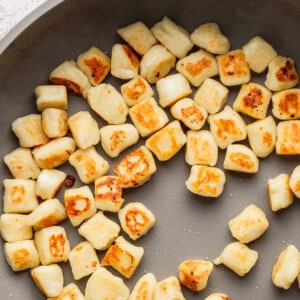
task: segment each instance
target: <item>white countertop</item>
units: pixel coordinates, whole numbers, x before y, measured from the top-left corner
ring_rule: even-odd
[[[5,35],[19,22],[31,12],[39,6],[49,0],[0,0],[0,40],[2,40]]]

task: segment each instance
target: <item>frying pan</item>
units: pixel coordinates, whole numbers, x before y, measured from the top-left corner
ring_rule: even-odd
[[[1,138],[0,149],[1,159],[18,145],[16,137],[12,133],[10,124],[18,117],[37,111],[33,91],[37,85],[48,83],[48,73],[64,60],[76,59],[78,55],[93,46],[97,46],[110,55],[112,44],[122,41],[116,33],[116,29],[140,20],[150,27],[166,15],[190,32],[199,25],[209,21],[217,22],[225,35],[229,37],[231,42],[231,49],[239,49],[253,36],[259,35],[266,39],[282,55],[295,59],[297,65],[300,61],[300,2],[296,0],[254,0],[250,1],[238,0],[219,1],[215,0],[159,0],[145,0],[141,1],[129,0],[68,0],[64,1],[54,0],[46,3],[17,26],[0,44],[0,126]],[[222,266],[215,266],[205,290],[196,294],[182,287],[186,299],[203,299],[212,292],[223,292],[229,294],[234,299],[299,300],[300,292],[296,283],[287,291],[276,288],[271,281],[272,268],[278,254],[285,249],[288,244],[293,244],[300,249],[300,209],[299,200],[295,199],[294,204],[285,210],[275,213],[270,210],[268,202],[267,180],[276,176],[280,173],[290,174],[299,161],[298,156],[280,157],[273,154],[267,158],[260,160],[260,171],[254,175],[245,175],[233,172],[226,172],[226,184],[223,194],[217,199],[207,199],[191,194],[185,187],[184,181],[188,178],[190,167],[184,162],[184,150],[171,160],[163,163],[157,163],[158,171],[148,183],[141,187],[124,191],[126,202],[141,201],[156,215],[156,224],[150,233],[134,243],[145,248],[145,254],[139,268],[130,280],[124,280],[131,289],[137,280],[146,272],[153,272],[159,281],[177,273],[178,264],[187,259],[215,259],[225,246],[234,240],[228,229],[228,221],[239,213],[251,202],[265,210],[270,223],[270,228],[262,237],[248,245],[259,252],[259,260],[249,274],[242,278]],[[11,299],[33,300],[45,298],[35,286],[27,271],[13,273],[5,261],[1,249],[0,262],[0,299]],[[69,95],[69,115],[88,108],[84,100],[80,97]],[[66,220],[63,224],[67,230],[72,247],[82,240],[75,229]],[[64,270],[65,284],[73,281],[68,263],[62,265]],[[1,180],[11,177],[3,161],[0,168]],[[122,81],[110,77],[106,80],[119,88]],[[228,102],[231,104],[239,88],[232,88]],[[251,80],[262,83],[265,75],[259,76],[253,75]],[[221,150],[217,166],[221,167],[225,155]],[[75,174],[75,170],[66,165],[61,168],[71,174]],[[83,292],[87,279],[76,282]],[[110,160],[98,146],[98,151],[113,165],[117,160]],[[93,114],[100,126],[104,125],[100,118]],[[121,157],[133,149],[133,147],[122,153]],[[63,200],[63,190],[57,197]],[[77,179],[75,186],[82,185]],[[111,219],[116,219],[116,215],[110,215]],[[99,257],[103,257],[103,252],[99,252]]]

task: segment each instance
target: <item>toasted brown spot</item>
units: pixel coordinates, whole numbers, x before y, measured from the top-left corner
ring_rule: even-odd
[[[280,154],[284,154],[293,155],[300,154],[300,127],[299,123],[292,123],[291,126],[288,126],[284,128],[284,139],[281,143],[279,151]]]
[[[114,131],[110,138],[110,147],[111,151],[113,151],[121,144],[126,140],[126,133],[124,131],[120,130],[116,131]]]
[[[188,72],[194,77],[198,76],[200,74],[206,69],[210,68],[212,64],[211,60],[205,57],[203,57],[195,63],[188,63],[185,67],[186,71]]]
[[[81,251],[83,248],[84,247],[80,244],[78,245],[73,249],[76,251]]]
[[[52,216],[47,216],[39,220],[38,224],[35,224],[42,227],[47,227],[55,225],[61,221],[63,220],[58,220],[55,216],[51,215]]]
[[[263,144],[267,146],[267,147],[271,147],[271,146],[273,142],[273,137],[271,133],[267,132],[266,131],[263,135]]]
[[[122,47],[126,55],[130,61],[132,65],[134,68],[138,68],[139,64],[139,60],[137,56],[137,54],[136,56],[134,52],[129,46],[123,45],[122,46]]]
[[[122,198],[122,192],[121,183],[119,178],[110,177],[106,177],[105,181],[102,181],[95,186],[95,196],[97,200],[101,200],[103,199],[105,200],[109,198],[112,202],[118,203],[122,201],[121,196]],[[102,187],[107,187],[109,191],[105,192],[102,192],[102,190],[107,190]]]
[[[106,72],[108,67],[102,60],[96,57],[92,56],[92,57],[84,59],[84,64],[90,69],[91,73],[91,77],[92,77],[94,82],[97,83],[99,83],[105,75]]]
[[[220,62],[221,67],[225,76],[244,76],[249,74],[249,69],[247,64],[245,60],[245,56],[244,56],[243,52],[239,52],[232,55],[224,55]]]
[[[139,99],[140,96],[144,94],[146,90],[146,86],[142,79],[139,76],[136,80],[135,85],[134,83],[133,87],[124,87],[123,91],[126,96],[130,99],[135,101]]]
[[[246,154],[241,152],[235,152],[230,155],[230,160],[234,163],[240,166],[241,168],[249,170],[253,169],[255,165],[251,158]]]
[[[97,166],[94,160],[94,159],[91,158],[85,155],[79,155],[81,154],[77,155],[76,155],[75,159],[79,162],[81,163],[85,170],[85,176],[88,178],[93,178],[96,174],[97,176]]]
[[[65,87],[70,91],[75,94],[80,95],[82,91],[80,85],[73,81],[69,80],[65,78],[55,77],[51,77],[51,82],[55,84],[67,86]]]
[[[20,267],[24,266],[27,262],[28,258],[30,255],[29,251],[26,249],[20,249],[13,252],[13,256],[12,259],[14,263]]]
[[[89,198],[84,196],[85,195],[72,195],[65,197],[65,204],[68,216],[78,216],[84,213],[89,210],[91,206],[91,202]]]
[[[241,133],[239,129],[237,128],[235,123],[234,120],[228,119],[220,119],[216,121],[215,120],[216,127],[217,125],[217,129],[216,133],[220,139],[225,140],[228,138],[228,135],[237,135]]]
[[[287,60],[284,66],[279,69],[275,75],[278,80],[282,82],[293,81],[298,79],[298,76],[295,70],[294,69],[294,64],[291,60]]]
[[[147,103],[139,103],[139,108],[138,110],[134,112],[138,123],[145,128],[149,129],[150,131],[156,128],[159,123],[160,123],[160,119],[157,116],[154,109],[153,104],[145,102]]]
[[[256,109],[257,108],[263,104],[263,94],[260,88],[254,87],[255,88],[251,89],[247,95],[243,97],[244,106],[252,109]]]
[[[11,188],[11,199],[12,203],[16,204],[18,203],[22,203],[24,199],[24,197],[26,193],[24,186],[20,185],[16,185]]]
[[[140,235],[141,232],[146,224],[148,223],[149,219],[147,215],[147,214],[140,210],[134,209],[132,209],[127,211],[125,218],[126,227],[135,235]]]
[[[204,117],[201,112],[196,105],[192,105],[192,106],[184,108],[181,109],[181,113],[183,117],[184,118],[188,118],[192,123],[196,123],[201,122],[204,120]]]
[[[278,105],[280,115],[285,114],[289,115],[289,117],[293,118],[297,114],[299,114],[300,110],[300,100],[297,93],[293,92],[289,92],[291,93],[286,93],[280,100]]]
[[[63,234],[61,233],[59,234],[52,234],[49,238],[49,249],[52,256],[53,257],[60,258],[58,257],[63,257],[65,252],[65,246],[66,240]]]

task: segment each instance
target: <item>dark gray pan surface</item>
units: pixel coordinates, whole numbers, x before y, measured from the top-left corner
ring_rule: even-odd
[[[151,26],[166,14],[190,32],[199,25],[208,21],[215,21],[220,25],[224,34],[230,38],[232,50],[239,48],[255,35],[260,35],[270,42],[280,54],[294,58],[300,72],[300,2],[296,0],[235,1],[199,0],[155,1],[114,0],[108,1],[68,1],[58,4],[62,1],[50,1],[17,27],[11,35],[0,44],[0,129],[1,133],[0,152],[1,158],[17,146],[17,141],[10,129],[10,125],[15,118],[37,111],[33,91],[35,86],[48,83],[48,73],[64,60],[76,59],[77,55],[94,45],[110,53],[112,44],[120,41],[115,29],[140,20]],[[136,244],[145,247],[145,255],[140,266],[131,280],[125,280],[130,288],[144,272],[153,272],[159,281],[177,273],[177,267],[184,259],[215,259],[226,245],[233,240],[228,229],[228,221],[249,204],[254,203],[265,210],[270,222],[270,228],[263,237],[250,244],[251,248],[256,249],[259,253],[259,261],[249,274],[242,279],[223,266],[215,267],[206,289],[199,293],[193,293],[183,288],[186,299],[203,299],[212,292],[226,292],[234,299],[280,300],[285,299],[292,300],[299,299],[300,291],[295,283],[287,292],[273,286],[271,280],[271,271],[277,255],[289,244],[293,244],[300,249],[300,206],[297,198],[291,207],[278,213],[272,213],[268,205],[267,180],[283,172],[290,174],[294,167],[299,164],[299,157],[278,157],[274,155],[262,160],[258,174],[249,176],[226,171],[227,180],[224,192],[219,199],[203,199],[188,192],[184,184],[189,174],[189,168],[184,161],[184,151],[168,162],[158,164],[158,171],[148,183],[137,189],[125,190],[124,195],[126,201],[142,201],[154,212],[157,222],[155,226],[146,237],[141,238]],[[27,300],[44,299],[33,283],[27,271],[16,274],[12,272],[4,260],[1,240],[0,261],[0,299],[18,299]],[[80,109],[88,109],[84,99],[69,95],[69,116]],[[65,224],[73,247],[80,240],[79,236],[66,220]],[[0,169],[1,181],[11,176],[2,161]],[[64,264],[65,283],[72,281],[68,264]],[[121,82],[110,77],[108,81],[118,87]],[[233,88],[229,102],[231,104],[238,89]],[[83,292],[86,280],[82,280],[77,283]],[[222,166],[224,154],[221,150],[218,166]],[[262,77],[253,76],[254,81],[262,82]],[[63,166],[68,173],[75,173],[73,169]],[[99,146],[100,154],[107,158]],[[94,115],[102,126],[102,121]],[[61,192],[58,198],[63,199]]]

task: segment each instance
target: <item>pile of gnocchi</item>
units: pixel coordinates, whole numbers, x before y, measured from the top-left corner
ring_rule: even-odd
[[[124,43],[113,45],[110,58],[101,49],[94,47],[79,55],[76,61],[64,61],[50,73],[49,78],[52,84],[36,86],[35,93],[38,113],[20,117],[12,123],[12,130],[18,139],[20,146],[5,156],[4,160],[13,178],[4,180],[3,213],[0,219],[0,232],[4,242],[4,254],[11,269],[16,272],[29,269],[32,278],[40,292],[49,299],[131,299],[185,299],[181,289],[182,285],[194,291],[204,290],[215,265],[223,264],[241,277],[246,275],[258,261],[258,252],[247,245],[264,234],[270,224],[263,210],[252,203],[229,222],[229,229],[235,241],[226,246],[214,261],[187,260],[178,265],[178,273],[160,281],[151,273],[143,274],[131,292],[122,279],[109,271],[110,266],[126,278],[131,278],[142,259],[145,250],[133,242],[145,235],[155,224],[155,215],[141,202],[127,202],[122,196],[122,190],[144,185],[157,170],[156,160],[163,162],[171,159],[185,146],[185,161],[191,168],[190,175],[186,180],[186,189],[200,197],[220,197],[226,183],[226,170],[253,174],[259,171],[259,159],[267,157],[274,151],[279,155],[300,155],[300,91],[297,87],[298,76],[293,59],[279,55],[273,47],[260,36],[253,37],[240,49],[230,51],[230,42],[216,23],[202,24],[190,34],[167,16],[149,29],[143,22],[137,22],[117,30]],[[300,165],[290,174],[280,174],[268,181],[270,207],[273,212],[290,206],[294,197],[300,198]],[[271,277],[275,286],[288,290],[297,278],[300,285],[300,253],[294,245],[289,245],[276,259]],[[68,92],[82,96],[90,108],[106,125],[100,128],[97,121],[87,109],[68,116]],[[71,249],[67,233],[60,223],[68,218],[84,240]],[[69,261],[75,283],[64,285],[62,268],[59,263]],[[108,157],[118,158],[125,149],[134,148],[115,163],[113,167],[114,174],[109,174],[110,163],[97,151],[99,144]],[[74,168],[82,185],[76,188],[72,186],[74,178],[58,168],[67,162]],[[241,86],[232,107],[226,103],[232,86]],[[251,81],[251,72],[267,74],[264,85]],[[103,81],[111,75],[125,81],[119,88]],[[214,292],[206,300],[230,300],[230,295]],[[85,291],[81,291],[75,282],[89,275]],[[220,151],[226,151],[222,168],[216,167]],[[55,197],[68,179],[63,201]],[[119,223],[107,218],[106,212],[118,214]],[[106,251],[101,262],[96,251]],[[143,145],[133,148],[141,139],[145,139]],[[247,125],[242,115],[252,120]],[[272,101],[272,115],[267,114]]]

